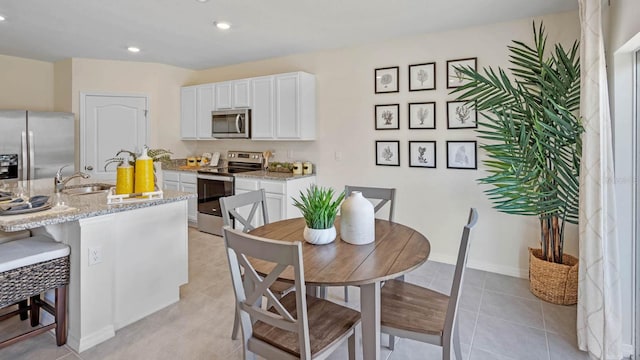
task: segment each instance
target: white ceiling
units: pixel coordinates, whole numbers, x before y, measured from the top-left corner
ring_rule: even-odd
[[[498,22],[576,9],[577,0],[210,0],[204,4],[194,0],[1,0],[0,13],[7,20],[0,23],[0,54],[50,61],[55,61],[71,57],[156,62],[194,69],[200,69],[299,53],[364,44],[397,37]],[[232,29],[224,33],[213,26],[213,21],[226,21],[232,24]],[[143,49],[138,55],[127,52],[126,48],[133,45]]]

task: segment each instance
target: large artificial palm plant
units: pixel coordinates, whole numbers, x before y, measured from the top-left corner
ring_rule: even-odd
[[[483,162],[490,175],[479,179],[480,183],[492,185],[486,192],[496,209],[505,213],[538,216],[541,226],[541,243],[543,259],[562,264],[565,222],[578,223],[579,172],[581,153],[581,135],[584,130],[578,114],[580,95],[580,68],[577,41],[567,50],[557,43],[547,54],[546,43],[547,38],[542,24],[538,27],[533,22],[534,47],[517,40],[508,46],[511,77],[502,69],[495,70],[490,67],[480,72],[468,67],[458,69],[469,82],[451,92],[458,94],[458,99],[472,103],[482,114],[478,130],[480,138],[487,141],[481,145],[489,158]]]

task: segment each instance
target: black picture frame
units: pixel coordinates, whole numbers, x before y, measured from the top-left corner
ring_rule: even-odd
[[[409,87],[409,91],[415,91],[436,90],[436,62],[427,62],[429,63],[413,64],[408,66]]]
[[[376,165],[381,166],[400,166],[400,142],[397,140],[375,140]]]
[[[468,58],[449,60],[446,63],[446,80],[448,89],[456,88],[464,85],[470,81],[465,79],[461,78],[461,74],[456,71],[456,68],[463,67],[470,67],[475,70],[477,70],[477,57],[471,57],[473,58]]]
[[[447,101],[447,129],[473,129],[478,127],[477,122],[477,111],[474,103],[462,101]]]
[[[447,168],[452,169],[477,170],[477,142],[473,139],[468,141],[446,141],[447,164]]]
[[[409,167],[424,168],[436,168],[437,158],[436,141],[409,141]]]
[[[374,71],[374,83],[375,87],[374,89],[376,94],[383,93],[395,93],[399,92],[399,67],[397,66],[392,67],[376,68]]]
[[[400,108],[399,104],[381,104],[374,106],[374,121],[376,130],[395,130],[399,129]]]
[[[414,102],[412,103],[408,103],[408,119],[409,129],[436,129],[436,102]]]

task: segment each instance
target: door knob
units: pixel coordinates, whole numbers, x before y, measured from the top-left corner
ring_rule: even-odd
[[[90,171],[94,170],[92,169],[94,168],[90,165],[86,166],[85,165],[85,170]]]

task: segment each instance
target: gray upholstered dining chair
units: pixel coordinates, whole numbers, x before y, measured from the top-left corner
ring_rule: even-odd
[[[394,336],[406,338],[441,346],[444,360],[452,359],[452,348],[457,360],[462,360],[459,341],[458,316],[457,312],[461,293],[460,292],[468,255],[469,243],[469,237],[471,230],[477,223],[478,216],[476,208],[471,208],[468,221],[463,230],[450,296],[422,287],[402,281],[394,280],[387,281],[381,290],[381,332]],[[394,342],[390,337],[389,348],[393,350]]]
[[[388,213],[388,220],[393,221],[395,202],[395,196],[396,188],[388,188],[366,187],[345,185],[345,198],[349,196],[354,191],[360,191],[364,197],[378,202],[374,204],[374,213],[377,213],[389,202]],[[349,294],[348,287],[344,286],[344,301],[349,302]]]
[[[226,197],[220,198],[220,202],[224,225],[229,226],[234,226],[235,219],[235,226],[242,227],[242,232],[248,232],[254,229],[254,220],[259,210],[262,215],[262,222],[258,225],[264,225],[269,223],[268,213],[266,203],[266,197],[264,189],[248,192]],[[294,289],[292,284],[279,281],[275,281],[270,289],[276,296],[281,297]],[[239,316],[236,311],[232,333],[232,339],[236,340],[239,329]],[[247,215],[243,216],[247,209],[248,211]]]
[[[236,302],[236,311],[240,316],[244,359],[255,359],[256,355],[269,359],[325,359],[346,340],[348,340],[349,360],[355,359],[356,343],[356,327],[360,320],[359,312],[326,300],[306,295],[303,265],[302,244],[298,242],[284,242],[253,236],[225,226],[223,232]],[[295,290],[280,298],[274,295],[270,288],[281,273],[286,270],[294,273]],[[273,270],[264,276],[259,275],[250,262],[249,258],[275,264]],[[250,277],[254,286],[249,289],[245,286],[241,273],[242,267],[245,271],[245,277]],[[258,300],[263,296],[267,297],[271,306],[264,310],[260,305]]]

